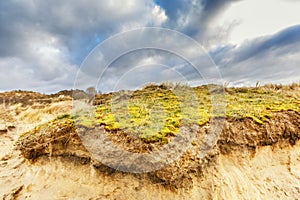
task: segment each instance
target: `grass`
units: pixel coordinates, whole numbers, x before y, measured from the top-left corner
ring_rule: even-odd
[[[35,126],[32,130],[25,132],[20,135],[20,138],[27,137],[34,137],[38,140],[39,136],[44,135],[48,135],[48,137],[56,137],[57,135],[58,134],[62,132],[67,133],[74,132],[77,130],[76,129],[73,116],[72,116],[68,114],[63,114],[56,117],[56,118],[49,121],[41,124],[37,126]]]
[[[163,140],[168,135],[176,135],[179,131],[181,115],[179,102],[176,96],[169,90],[159,90],[145,89],[143,90],[134,92],[131,99],[128,101],[116,101],[97,106],[96,115],[98,121],[105,126],[106,130],[113,131],[122,129],[143,139],[151,140]]]
[[[284,111],[289,110],[300,111],[299,107],[300,103],[300,86],[292,90],[286,88],[279,90],[261,87],[262,88],[242,88],[236,89],[232,88],[228,90],[228,94],[226,96],[227,101],[226,112],[226,116],[230,118],[242,118],[246,117],[251,118],[256,122],[261,124],[271,117],[273,112]]]
[[[138,137],[146,141],[165,141],[168,136],[178,134],[180,125],[188,125],[196,123],[202,125],[208,122],[211,117],[216,117],[220,116],[237,119],[244,118],[250,118],[257,123],[262,124],[268,119],[272,117],[273,112],[288,110],[292,110],[299,111],[300,99],[300,87],[293,85],[292,90],[289,86],[274,87],[236,88],[225,88],[226,92],[222,95],[222,92],[213,96],[218,96],[226,101],[226,111],[223,113],[212,113],[211,87],[203,86],[192,88],[187,86],[173,85],[149,85],[140,90],[137,90],[131,93],[124,91],[115,93],[105,94],[97,96],[101,103],[95,106],[95,119],[86,117],[83,119],[78,120],[79,124],[91,127],[98,123],[104,126],[106,130],[112,132],[122,130]]]
[[[274,112],[290,110],[300,111],[300,87],[298,84],[290,86],[268,86],[249,88],[225,88],[224,94],[220,93],[214,95],[214,98],[219,98],[224,101],[226,108],[223,113],[216,113],[212,112],[213,107],[212,102],[212,87],[215,91],[221,89],[213,85],[207,86],[201,86],[193,88],[181,85],[163,84],[159,85],[148,85],[141,89],[132,92],[128,91],[123,91],[107,94],[100,94],[96,97],[92,112],[80,113],[72,115],[60,115],[54,120],[67,120],[70,126],[70,120],[75,122],[76,125],[81,125],[92,129],[96,125],[102,125],[108,132],[122,131],[134,136],[138,137],[147,142],[167,142],[169,136],[177,135],[181,126],[195,124],[203,125],[209,121],[211,117],[225,117],[228,119],[233,119],[250,118],[257,123],[262,124],[270,118]]]

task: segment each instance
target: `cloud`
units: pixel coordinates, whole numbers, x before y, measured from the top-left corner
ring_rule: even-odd
[[[252,39],[263,36],[276,33],[282,29],[299,24],[300,18],[300,1],[276,0],[267,0],[261,1],[255,0],[249,1],[251,0],[246,1],[244,0],[232,4],[217,17],[214,23],[224,24],[225,22],[235,21],[239,24],[231,31],[229,38],[227,38],[227,43],[238,44],[242,43],[245,39]]]
[[[44,86],[43,91],[49,91],[54,83],[58,84],[63,80],[64,83],[60,83],[60,89],[71,86],[80,63],[95,46],[97,44],[112,34],[138,27],[149,26],[160,26],[167,18],[163,10],[152,2],[145,0],[133,0],[121,2],[117,0],[109,1],[89,0],[91,1],[75,0],[71,0],[61,1],[57,0],[49,1],[44,0],[40,1],[31,1],[22,0],[18,1],[0,1],[0,53],[1,73],[8,73],[11,75],[10,79],[4,77],[1,81],[0,89],[4,90],[21,88],[35,90]]]
[[[224,79],[231,82],[233,84],[243,85],[242,84],[254,85],[256,81],[259,81],[265,83],[271,82],[284,83],[296,82],[300,80],[300,70],[299,66],[300,60],[300,25],[295,26],[283,30],[273,35],[266,36],[246,41],[238,46],[234,45],[230,45],[219,48],[211,52],[211,55],[221,70]]]
[[[235,64],[246,60],[252,58],[258,57],[262,57],[271,52],[278,51],[281,55],[287,53],[300,50],[300,47],[295,44],[300,43],[300,25],[289,27],[273,35],[265,36],[246,41],[238,46],[234,45],[230,45],[214,50],[212,54],[214,58],[217,63],[223,66]]]
[[[125,76],[131,75],[131,81],[127,78],[127,83],[121,83],[126,86],[132,89],[132,82],[136,81],[136,86],[141,86],[147,82],[175,81],[184,80],[189,83],[195,79],[201,80],[205,78],[207,79],[216,77],[210,67],[214,67],[210,58],[202,48],[192,39],[180,33],[166,29],[156,28],[143,28],[145,29],[130,31],[116,36],[106,41],[96,48],[84,63],[76,80],[76,87],[84,87],[88,84],[95,85],[99,80],[100,84],[99,89],[105,92],[112,91],[115,84]],[[146,69],[141,75],[140,69]],[[138,79],[144,79],[143,83]],[[200,74],[198,70],[202,72]],[[137,73],[135,75],[133,71]]]
[[[165,9],[166,15],[169,17],[165,26],[182,32],[195,39],[203,45],[208,48],[215,44],[222,43],[228,36],[231,31],[238,23],[235,21],[226,24],[218,25],[211,23],[215,18],[225,10],[230,5],[239,0],[175,0],[170,3],[169,1],[161,0],[157,0],[156,3]]]
[[[210,54],[219,67],[225,80],[230,81],[234,84],[252,84],[258,80],[283,82],[294,81],[299,81],[300,31],[299,25],[287,27],[295,21],[294,12],[286,11],[287,15],[278,22],[273,20],[271,29],[259,27],[263,15],[255,16],[251,15],[247,16],[237,8],[241,6],[247,10],[250,1],[234,0],[175,0],[171,2],[166,0],[131,0],[125,1],[113,0],[109,1],[99,0],[67,0],[39,1],[13,0],[0,2],[0,90],[22,89],[35,90],[43,92],[54,92],[59,90],[72,88],[75,80],[77,71],[81,63],[96,45],[117,33],[147,26],[163,27],[173,29],[189,36],[209,50]],[[122,75],[127,74],[127,78],[123,77],[123,86],[134,87],[144,81],[168,79],[179,80],[182,76],[187,79],[197,81],[198,72],[191,67],[180,57],[175,58],[172,52],[167,53],[160,50],[148,50],[129,54],[116,60],[109,69],[102,84],[109,90],[117,83]],[[208,61],[200,58],[195,47],[186,43],[180,39],[175,39],[170,35],[161,35],[159,32],[141,35],[133,35],[126,41],[122,41],[122,36],[113,44],[104,47],[110,56],[117,54],[128,45],[135,47],[143,46],[153,38],[157,38],[156,43],[167,49],[171,47],[177,49],[195,63],[204,66],[200,69],[203,74],[215,77],[212,72],[214,67],[210,66]],[[84,81],[87,85],[93,82],[98,70],[96,64],[108,65],[99,61],[102,55],[98,55],[97,59],[90,61],[91,69],[85,72],[89,75]],[[247,27],[251,21],[251,39],[245,40],[244,35],[239,36],[240,43],[230,43],[232,35],[236,36],[241,27]],[[259,8],[260,13],[264,14],[265,9],[273,7],[275,14],[280,6],[276,6],[269,0],[260,5],[258,1],[253,0],[251,4],[253,9]],[[232,17],[225,20],[220,19],[227,9]],[[293,6],[291,2],[286,3],[278,0],[285,9]],[[135,66],[137,75],[129,75]],[[279,27],[284,28],[281,32],[273,33]],[[249,20],[238,20],[240,15]],[[232,9],[237,11],[237,15],[231,14]],[[269,17],[264,23],[264,27],[269,23]]]

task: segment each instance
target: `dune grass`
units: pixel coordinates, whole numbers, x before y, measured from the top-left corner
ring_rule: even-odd
[[[210,87],[204,86],[192,88],[186,86],[180,86],[181,90],[174,90],[174,85],[151,85],[142,89],[130,93],[125,91],[116,93],[99,95],[96,99],[106,99],[99,104],[95,106],[95,118],[76,118],[79,124],[91,127],[97,124],[103,125],[106,130],[111,132],[121,130],[136,136],[146,141],[165,141],[168,136],[177,134],[180,126],[195,123],[202,125],[208,122],[211,117],[222,117],[238,119],[243,118],[250,118],[257,123],[261,124],[271,118],[273,112],[289,110],[300,111],[299,107],[300,103],[300,89],[299,85],[289,86],[283,86],[279,88],[273,87],[235,88],[225,88],[224,93],[217,94],[224,98],[226,109],[223,115],[219,116],[212,112],[213,105],[211,100],[212,96]],[[196,100],[190,97],[195,93]]]
[[[284,111],[289,110],[300,111],[300,95],[300,87],[298,86],[297,88],[291,89],[287,86],[285,88],[279,89],[275,89],[267,87],[253,88],[235,88],[228,89],[228,93],[226,95],[227,104],[226,107],[226,116],[229,118],[243,118],[247,117],[251,118],[256,122],[261,124],[269,118],[272,117],[272,112]]]
[[[213,95],[212,86],[201,86],[193,88],[181,85],[163,84],[159,85],[149,85],[139,90],[133,91],[122,91],[114,93],[97,95],[95,99],[95,104],[92,108],[92,115],[89,111],[84,114],[59,115],[55,120],[50,123],[54,124],[59,121],[66,121],[68,126],[78,125],[92,128],[97,125],[101,125],[112,134],[118,130],[139,138],[147,142],[166,142],[169,136],[174,136],[178,134],[180,126],[188,126],[192,124],[204,125],[213,117],[223,117],[229,119],[233,119],[250,118],[257,123],[262,124],[272,117],[272,113],[280,111],[292,110],[300,112],[300,87],[297,83],[289,86],[283,86],[273,85],[260,87],[246,88],[221,88],[225,90]],[[214,106],[212,102],[212,97],[217,97],[224,100],[224,114],[212,112]],[[74,125],[71,121],[75,121]]]

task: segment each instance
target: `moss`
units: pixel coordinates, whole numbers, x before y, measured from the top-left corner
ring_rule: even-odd
[[[142,139],[147,142],[167,142],[170,135],[174,136],[178,134],[180,126],[185,125],[197,124],[202,125],[206,123],[213,117],[220,117],[223,113],[212,113],[213,106],[211,102],[210,90],[205,86],[190,88],[186,86],[178,90],[176,94],[170,89],[171,85],[166,85],[163,87],[152,85],[139,90],[134,91],[126,101],[122,100],[112,101],[112,94],[106,94],[99,96],[104,99],[94,100],[102,105],[96,105],[93,113],[84,113],[72,115],[61,115],[56,118],[57,121],[65,121],[67,120],[74,121],[76,125],[80,125],[92,128],[96,125],[103,125],[106,130],[111,132],[121,130]],[[226,118],[250,118],[257,123],[262,124],[272,117],[272,113],[277,111],[290,110],[300,111],[300,87],[294,87],[292,93],[289,89],[280,91],[273,89],[261,87],[262,88],[226,88],[226,92],[224,96],[217,96],[216,98],[226,98]],[[195,94],[196,100],[190,95],[191,91]],[[40,129],[40,126],[35,129]]]
[[[57,116],[57,119],[61,120],[62,119],[70,119],[73,117],[69,114],[64,114]]]
[[[105,125],[105,128],[110,131],[124,129],[131,134],[135,135],[145,140],[161,140],[169,134],[176,135],[181,123],[180,107],[176,96],[169,89],[154,88],[149,87],[148,90],[143,90],[137,91],[132,94],[133,98],[128,101],[127,104],[121,101],[108,105],[101,105],[96,107],[96,115],[99,123]]]
[[[299,96],[292,98],[288,95],[289,90],[284,90],[280,92],[273,90],[269,90],[262,88],[244,88],[244,92],[239,94],[239,90],[231,89],[230,94],[226,95],[227,101],[227,109],[226,113],[228,117],[232,117],[232,116],[240,118],[247,117],[251,118],[258,123],[262,123],[272,117],[272,112],[291,110],[299,111]]]
[[[251,118],[254,122],[261,124],[263,124],[263,121],[256,117],[251,115],[247,115],[247,117]]]
[[[203,86],[197,87],[192,89],[197,97],[196,106],[189,94],[183,89],[180,94],[174,94],[167,84],[165,87],[155,86],[152,85],[136,91],[130,96],[130,100],[126,103],[119,101],[114,104],[104,104],[96,107],[96,115],[99,123],[104,124],[106,129],[110,131],[123,129],[143,139],[153,141],[158,140],[160,141],[166,139],[167,136],[177,134],[181,125],[188,125],[192,123],[197,123],[200,125],[207,123],[211,117],[219,117],[223,114],[211,113],[212,109],[211,97],[207,86]],[[261,124],[272,117],[272,112],[287,110],[299,110],[299,96],[292,98],[287,96],[284,92],[280,93],[277,91],[264,88],[228,88],[225,97],[227,102],[226,107],[226,117],[231,118],[250,118],[257,123]],[[183,110],[182,105],[188,105]],[[185,87],[186,91],[191,88]],[[221,96],[218,98],[224,98]]]
[[[62,133],[62,132],[66,133],[75,132],[76,126],[75,128],[74,120],[70,118],[73,116],[69,115],[65,115],[64,117],[58,117],[53,120],[51,120],[47,122],[34,127],[32,130],[20,134],[19,138],[34,137],[38,138],[39,137],[42,135],[47,135],[50,137],[56,137],[59,132]]]

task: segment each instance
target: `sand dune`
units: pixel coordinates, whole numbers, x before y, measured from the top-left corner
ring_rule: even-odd
[[[182,155],[180,159],[162,169],[152,173],[138,174],[127,173],[112,169],[96,162],[90,154],[77,154],[81,144],[75,144],[76,140],[69,141],[66,147],[58,146],[54,141],[51,145],[57,151],[50,154],[46,146],[37,150],[44,153],[37,154],[33,157],[26,156],[26,148],[35,148],[32,138],[22,136],[25,147],[20,147],[20,135],[38,125],[54,118],[58,115],[70,111],[72,105],[70,99],[66,99],[59,102],[55,101],[49,103],[45,106],[36,104],[21,108],[18,104],[4,105],[1,114],[0,152],[0,198],[5,199],[123,199],[237,199],[298,199],[300,195],[300,126],[300,114],[296,111],[284,111],[278,112],[264,124],[260,124],[248,118],[240,120],[232,119],[227,119],[222,132],[215,146],[202,159],[196,158],[201,142],[196,142],[201,140],[200,133],[204,134],[209,124],[200,127],[197,140],[186,153]],[[43,135],[44,139],[49,136]]]

